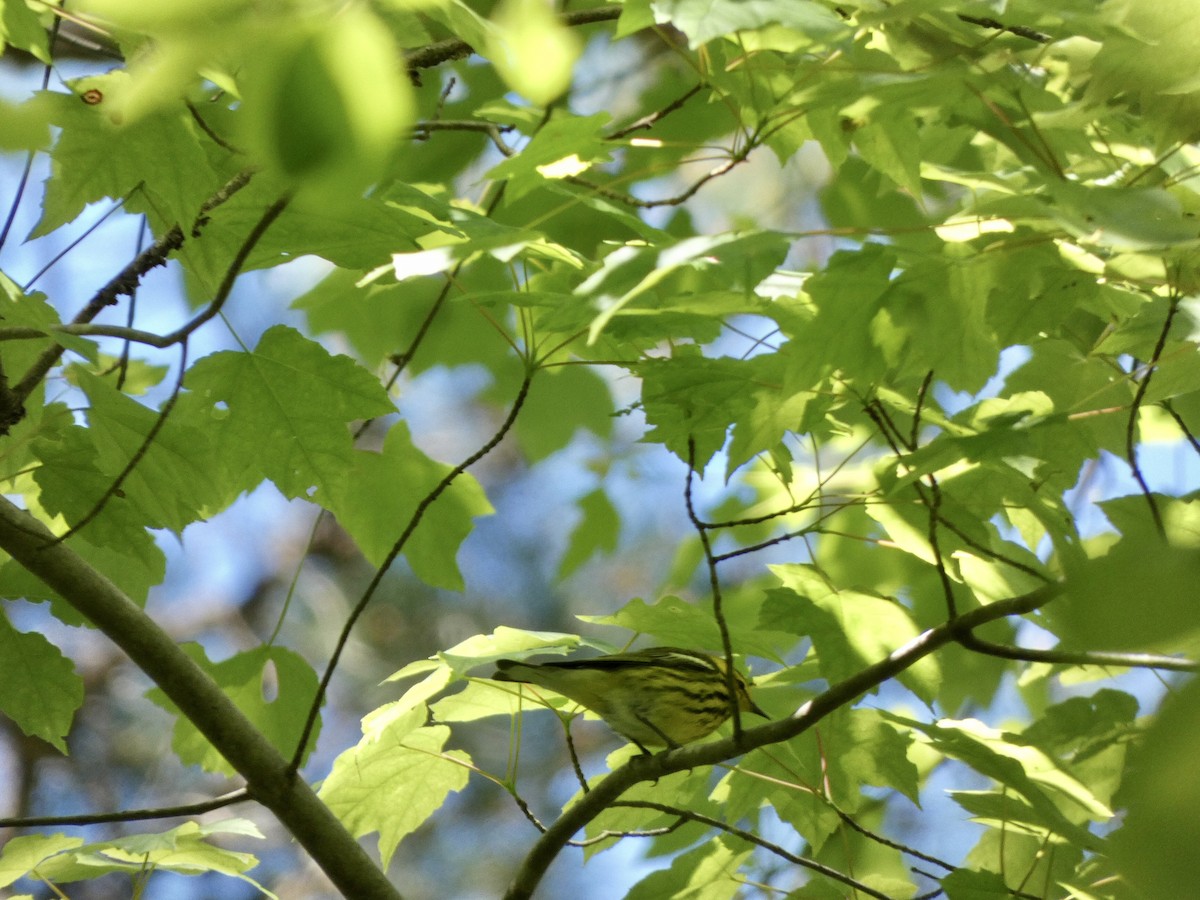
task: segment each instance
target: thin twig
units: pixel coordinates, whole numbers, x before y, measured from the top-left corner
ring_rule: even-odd
[[[220,287],[210,306],[180,330],[166,337],[183,334],[175,341],[182,345],[179,374],[170,398],[163,404],[157,418],[140,445],[120,473],[88,512],[65,532],[50,543],[61,543],[95,519],[113,496],[117,495],[122,485],[143,458],[164,426],[180,395],[187,368],[187,336],[217,314],[232,291],[232,287],[250,253],[270,225],[287,206],[288,198],[284,197],[268,208],[243,243],[227,271]]]
[[[851,816],[826,798],[825,799],[843,822],[860,834],[875,842],[914,857],[936,865],[948,871],[953,871],[957,866],[912,847],[893,840],[869,829],[859,823]]]
[[[750,554],[809,534],[824,533],[821,527],[821,523],[845,509],[862,504],[862,500],[850,500],[831,507],[825,511],[812,522],[806,526],[760,542],[713,556],[716,562],[722,562],[734,558]]]
[[[204,133],[216,144],[231,154],[241,155],[245,152],[229,142],[209,125],[195,105],[189,99],[185,105],[193,120]]]
[[[977,541],[964,531],[952,520],[942,515],[938,509],[937,514],[938,524],[951,532],[979,554],[1011,567],[1048,584],[1053,580],[1040,570],[1019,560],[1011,558]],[[864,409],[867,414],[876,424],[892,451],[898,458],[903,456],[899,431],[879,403],[872,401],[864,404]],[[921,503],[928,508],[934,506],[933,501],[926,493],[926,486],[919,481],[911,483]],[[915,452],[916,447],[910,449]]]
[[[527,370],[509,413],[494,435],[478,450],[447,473],[432,490],[421,499],[401,534],[377,569],[373,577],[344,623],[311,705],[301,734],[289,765],[289,774],[294,777],[305,754],[330,682],[355,625],[374,596],[385,575],[420,523],[425,513],[459,476],[497,447],[511,429],[527,398],[533,375],[533,370]]]
[[[593,837],[581,840],[571,840],[568,845],[574,847],[589,847],[613,839],[657,837],[672,833],[684,823],[684,818],[680,818],[670,825],[659,828],[634,831],[620,831],[604,830]]]
[[[162,406],[157,417],[140,444],[121,471],[87,513],[54,540],[51,544],[61,543],[81,530],[98,516],[113,497],[118,495],[124,483],[145,456],[165,424],[181,393],[187,369],[188,346],[185,340],[181,345],[179,374],[170,396]]]
[[[1162,538],[1166,536],[1165,527],[1157,503],[1137,461],[1136,442],[1136,430],[1138,414],[1168,337],[1179,303],[1180,296],[1172,290],[1167,314],[1157,339],[1150,359],[1145,366],[1145,374],[1139,381],[1131,406],[1125,433],[1127,463],[1145,498],[1157,531]]]
[[[388,385],[394,382],[411,361],[417,350],[421,345],[448,298],[450,290],[459,273],[465,264],[466,260],[459,260],[446,278],[437,296],[419,326],[416,333],[405,350],[392,356],[390,360],[396,367]],[[491,217],[503,197],[506,181],[502,181],[486,206],[484,212],[484,217]]]
[[[0,229],[0,250],[4,246],[14,223],[26,188],[28,184],[34,157],[36,151],[30,150],[27,154],[25,163],[6,217],[4,224]],[[55,15],[50,27],[47,46],[49,53],[53,52],[55,40],[59,32],[61,18]],[[42,92],[47,90],[53,69],[52,61],[44,64],[41,86]]]
[[[9,211],[3,226],[0,230],[0,249],[6,242],[18,212],[30,175],[34,157],[34,152],[30,151],[27,155],[26,161],[13,198],[10,204]]]
[[[1023,25],[1006,25],[992,18],[970,16],[963,14],[958,14],[958,18],[964,22],[986,28],[1009,33],[1040,44],[1048,43],[1052,40],[1051,36]]]
[[[1054,154],[1047,155],[1045,148],[1030,140],[999,105],[981,91],[973,86],[968,87],[977,97],[1012,134],[1015,140],[1024,146],[1060,179],[1065,179],[1066,175]]]
[[[119,326],[96,324],[72,324],[54,327],[45,330],[24,326],[0,328],[0,340],[24,339],[58,333],[86,336],[112,337],[165,349],[187,340],[191,334],[219,314],[228,299],[240,271],[255,246],[269,227],[288,205],[291,197],[283,196],[266,210],[239,249],[212,301],[197,315],[174,331],[164,334]],[[54,347],[56,357],[62,353],[62,347]],[[173,233],[180,232],[177,225]]]
[[[918,446],[920,433],[921,416],[925,400],[935,372],[931,368],[926,374],[918,391],[913,417],[908,447],[912,451]]]
[[[32,277],[21,286],[21,290],[27,293],[39,279],[90,236],[108,219],[123,208],[125,204],[132,196],[143,188],[145,182],[139,182],[124,196],[112,204],[108,210],[44,264]]]
[[[540,832],[544,833],[546,828],[532,811],[527,802],[514,790],[510,789],[508,792],[522,813],[531,824]]]
[[[72,325],[80,325],[90,322],[106,307],[114,304],[119,296],[127,294],[134,290],[142,275],[165,263],[170,254],[181,247],[184,242],[183,230],[178,226],[174,226],[153,244],[127,265],[96,294],[72,321]],[[66,349],[56,344],[46,349],[30,367],[13,391],[22,400],[28,397],[49,371],[57,364]]]
[[[202,203],[197,219],[192,228],[192,237],[199,237],[198,231],[208,222],[207,214],[230,199],[235,194],[248,184],[258,170],[253,165],[243,169],[236,174],[222,187]]]
[[[172,252],[180,248],[185,240],[183,229],[177,224],[140,254],[93,296],[72,320],[73,327],[88,324],[106,307],[115,304],[119,296],[131,294],[144,274],[164,264]],[[65,349],[57,344],[46,349],[30,367],[12,391],[15,399],[22,403],[60,359]],[[253,171],[246,170],[239,173],[204,203],[191,231],[194,237],[206,221],[207,212],[224,202],[248,182]],[[61,330],[70,333],[70,325]]]
[[[1135,653],[1022,648],[996,643],[979,638],[972,632],[966,632],[959,641],[964,648],[989,655],[1006,659],[1062,665],[1160,669],[1169,671],[1192,672],[1200,671],[1200,663],[1185,658],[1146,653]]]
[[[170,346],[185,340],[200,327],[218,315],[228,298],[241,271],[254,248],[271,225],[286,209],[291,199],[289,195],[283,195],[267,208],[246,237],[226,271],[225,275],[213,299],[207,307],[178,329],[164,336],[164,346]]]
[[[1011,558],[980,543],[960,528],[956,523],[944,516],[939,516],[941,525],[958,537],[966,545],[980,554],[1031,576],[1045,583],[1050,583],[1053,579],[1042,571],[1019,560]]]
[[[565,738],[573,770],[581,789],[582,793],[587,793],[590,789],[585,776],[573,738],[571,731],[571,719],[565,719],[563,723]]]
[[[82,826],[109,823],[138,821],[198,815],[252,799],[251,792],[244,787],[222,797],[196,803],[169,807],[128,810],[94,814],[0,818],[0,828],[25,828],[71,826]]]
[[[481,133],[487,136],[496,148],[506,157],[513,157],[517,151],[504,141],[502,135],[505,130],[511,130],[511,126],[502,127],[490,122],[467,120],[430,120],[416,123],[411,128],[412,137],[417,140],[425,140],[434,131],[457,131]]]
[[[751,832],[710,816],[690,810],[650,801],[619,801],[613,806],[651,809],[674,815],[720,830],[765,849],[771,853],[792,863],[818,873],[866,895],[881,900],[893,900],[889,896],[831,867],[810,858],[799,856]]]
[[[951,621],[959,615],[952,582],[946,569],[937,531],[940,515],[942,496],[939,484],[935,476],[931,473],[926,476],[929,486],[932,502],[927,505],[928,513],[928,541],[934,557],[934,564],[940,580],[947,609],[947,616]]]
[[[676,206],[682,204],[693,196],[707,183],[727,173],[737,166],[745,162],[750,154],[758,145],[750,143],[746,148],[732,155],[725,161],[698,179],[682,192],[669,197],[650,200],[645,200],[610,189],[577,176],[569,176],[563,180],[587,189],[603,197],[637,209],[651,209],[666,206]]]
[[[123,343],[117,366],[118,372],[116,387],[118,391],[123,390],[128,374],[128,370],[132,349],[132,342],[127,341]],[[149,226],[147,218],[144,214],[138,232],[137,243],[135,249],[135,257],[143,251],[146,237],[149,233]],[[132,328],[136,317],[137,301],[137,292],[136,288],[129,295],[130,299],[126,319],[126,327]]]
[[[736,740],[740,739],[742,731],[731,638],[723,610],[721,586],[717,568],[718,562],[713,552],[707,529],[696,513],[693,498],[693,483],[695,475],[695,439],[689,434],[687,469],[684,494],[685,504],[689,519],[701,542],[709,575],[710,589],[713,600],[713,614],[721,637],[723,654],[726,662],[724,674],[726,690],[733,724],[733,735]]]
[[[463,39],[453,38],[405,52],[404,57],[406,66],[411,70],[434,67],[448,61],[465,58],[475,52],[475,48]],[[623,9],[619,6],[607,6],[565,13],[560,18],[562,23],[569,27],[580,26],[617,19]]]
[[[919,498],[928,511],[927,540],[931,549],[946,603],[948,620],[953,622],[958,613],[952,585],[945,567],[937,532],[940,516],[941,492],[935,477],[931,472],[927,477],[931,494],[927,497],[924,487],[919,480],[914,480],[912,485]],[[904,444],[904,438],[882,405],[876,399],[864,403],[864,410],[876,425],[884,439],[898,458],[902,456],[901,448]],[[911,452],[914,448],[906,448]]]
[[[1168,400],[1164,400],[1161,404],[1176,423],[1194,451],[1200,455],[1200,442],[1190,429],[1182,417],[1176,410],[1173,404]]]
[[[607,140],[619,140],[638,130],[647,130],[673,112],[681,108],[693,97],[705,88],[705,84],[696,84],[678,98],[660,109],[641,117],[628,125],[608,135]]]

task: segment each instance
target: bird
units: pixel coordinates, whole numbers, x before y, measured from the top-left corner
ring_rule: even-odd
[[[534,684],[554,691],[594,711],[613,729],[649,754],[648,747],[667,747],[673,749],[710,734],[731,716],[726,659],[694,650],[672,647],[658,647],[588,658],[532,663],[509,659],[498,659],[493,681]],[[732,677],[739,711],[769,717],[751,699],[747,679],[735,669]]]

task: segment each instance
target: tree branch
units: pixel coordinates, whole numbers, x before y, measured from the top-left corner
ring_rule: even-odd
[[[978,626],[1010,616],[1029,613],[1045,605],[1062,591],[1061,585],[1047,585],[1029,594],[1000,601],[963,613],[954,621],[926,631],[875,664],[834,685],[799,708],[791,717],[741,731],[740,740],[730,737],[711,742],[694,744],[648,756],[635,756],[596,785],[552,825],[532,847],[517,872],[505,896],[506,900],[522,900],[531,896],[551,862],[573,836],[636,783],[655,781],[673,772],[719,763],[758,747],[786,740],[805,732],[830,713],[851,702],[864,693],[903,672],[913,664]]]
[[[168,807],[119,811],[107,813],[54,816],[31,816],[11,818],[0,818],[0,828],[24,828],[87,825],[148,820],[198,815],[252,799],[249,790],[242,788],[221,797],[195,803]]]
[[[477,50],[472,45],[458,38],[452,38],[406,52],[404,58],[405,63],[410,70],[434,67],[450,60],[466,58]],[[579,26],[617,19],[623,10],[620,6],[608,6],[566,13],[561,16],[562,23],[569,27]]]
[[[320,682],[289,766],[289,771],[295,773],[299,768],[309,742],[326,693],[341,656],[356,623],[369,604],[385,575],[419,525],[425,513],[452,483],[469,468],[493,450],[502,441],[514,424],[527,398],[533,372],[527,371],[508,415],[495,434],[478,450],[447,473],[441,480],[418,504],[401,534],[383,561],[344,624]]]
[[[958,18],[964,22],[986,28],[1009,33],[1040,44],[1048,43],[1052,40],[1051,36],[1026,26],[1018,25],[1006,25],[994,19],[983,17],[979,17],[962,14],[958,14]]]
[[[651,809],[678,816],[683,820],[690,820],[727,833],[749,843],[757,845],[794,864],[818,873],[830,879],[847,885],[857,892],[881,900],[892,900],[888,895],[876,890],[838,870],[810,858],[794,854],[777,844],[767,840],[754,833],[701,813],[652,801],[624,801],[614,805],[624,807]]]
[[[54,536],[41,522],[0,497],[0,547],[29,572],[42,580],[122,649],[151,679],[247,781],[251,795],[274,813],[346,897],[367,900],[397,900],[399,894],[367,854],[307,784],[291,775],[287,761],[209,676],[180,649],[176,642],[127,595],[66,545],[54,543]]]
[[[165,263],[170,254],[181,247],[184,241],[183,230],[176,225],[127,265],[96,294],[72,321],[73,326],[91,322],[104,308],[115,303],[118,296],[128,293],[134,289],[144,274]],[[28,397],[45,376],[58,362],[66,348],[56,344],[46,349],[32,365],[13,389],[13,394],[22,402]]]
[[[1200,664],[1185,658],[1148,653],[1136,653],[1093,651],[1073,651],[1054,648],[1044,649],[1022,648],[988,641],[978,637],[972,631],[960,636],[959,642],[965,649],[1005,659],[1062,665],[1160,669],[1169,671],[1192,672],[1200,671]]]
[[[708,572],[713,605],[713,613],[721,638],[723,655],[726,662],[724,676],[735,738],[740,737],[742,726],[735,682],[735,672],[731,637],[723,609],[723,600],[717,567],[718,561],[714,555],[707,528],[697,514],[693,500],[693,482],[696,474],[695,463],[695,439],[689,434],[687,446],[688,450],[687,471],[685,482],[684,499],[688,517],[701,542]]]
[[[1136,439],[1138,414],[1168,338],[1179,303],[1179,295],[1173,291],[1167,313],[1150,358],[1145,367],[1145,376],[1140,379],[1131,405],[1126,427],[1126,455],[1128,465],[1144,496],[1159,535],[1166,537],[1165,527],[1157,503],[1140,467],[1137,456]]]
[[[648,130],[671,113],[679,109],[704,88],[705,84],[701,83],[695,85],[678,98],[660,109],[641,117],[628,125],[609,134],[606,139],[614,141],[619,140],[638,130]]]
[[[157,267],[165,264],[170,254],[182,246],[185,239],[182,228],[177,224],[140,254],[102,288],[74,318],[71,324],[61,329],[67,333],[93,333],[71,331],[72,327],[83,326],[90,322],[106,307],[114,304],[119,296],[131,293],[137,286],[142,276]],[[66,348],[56,344],[46,349],[32,365],[4,400],[9,404],[16,403],[19,407],[58,362]],[[225,201],[248,183],[254,171],[250,169],[241,171],[204,203],[192,228],[192,235],[197,237],[199,229],[207,222],[207,213]],[[126,339],[167,347],[171,344],[131,337]],[[10,339],[17,337],[41,337],[45,334],[15,334]],[[146,332],[138,332],[161,341],[161,336]]]
[[[56,326],[43,330],[29,326],[14,326],[0,329],[0,341],[38,338],[60,333],[82,336],[111,337],[164,349],[187,340],[193,332],[219,314],[228,298],[246,260],[267,229],[288,205],[291,198],[284,196],[267,208],[245,239],[230,265],[212,301],[199,313],[181,327],[165,335],[128,327],[80,322],[79,317],[71,324]],[[40,358],[13,392],[18,393],[37,368],[37,382],[46,372],[40,370],[42,362]],[[64,349],[56,344],[43,357],[54,357],[46,367],[46,371],[57,361]],[[36,385],[35,381],[27,387],[30,391]]]
[[[709,182],[726,174],[737,166],[746,162],[749,156],[757,147],[758,143],[749,143],[745,148],[734,152],[724,161],[700,177],[680,193],[668,197],[645,200],[613,190],[578,176],[568,176],[564,181],[585,188],[603,197],[637,209],[651,209],[664,206],[679,206],[696,194]]]
[[[153,424],[136,450],[116,477],[87,513],[55,539],[55,543],[61,543],[85,527],[103,511],[110,499],[119,493],[124,483],[144,457],[163,428],[181,393],[187,370],[188,346],[185,340],[181,345],[180,369],[174,388],[169,398],[162,406]]]

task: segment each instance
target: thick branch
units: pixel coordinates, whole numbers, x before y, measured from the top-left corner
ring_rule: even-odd
[[[867,691],[892,678],[935,651],[981,625],[1013,615],[1026,614],[1046,604],[1062,590],[1059,585],[1047,585],[1030,594],[993,603],[961,615],[953,622],[928,630],[877,663],[836,684],[808,702],[787,718],[742,731],[740,741],[732,737],[661,752],[652,756],[636,756],[591,788],[590,792],[569,809],[542,835],[527,855],[508,890],[505,900],[520,900],[531,896],[546,870],[571,837],[636,783],[655,781],[670,773],[718,763],[764,745],[789,739],[808,730],[828,714],[848,704]]]
[[[41,579],[118,645],[143,670],[245,779],[254,798],[272,811],[326,873],[345,897],[397,900],[399,894],[365,852],[305,782],[290,775],[287,762],[202,669],[137,604],[66,545],[54,543],[54,536],[42,523],[0,497],[0,547],[27,570]]]

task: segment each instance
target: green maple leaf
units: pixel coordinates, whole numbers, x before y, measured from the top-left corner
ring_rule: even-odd
[[[338,757],[329,776],[322,784],[319,795],[356,837],[378,830],[380,855],[386,869],[399,842],[441,807],[449,793],[461,790],[467,784],[469,759],[462,751],[443,751],[450,729],[444,726],[418,727],[428,715],[423,706],[396,717],[381,717],[358,744]]]
[[[67,750],[64,738],[71,724],[75,712],[83,703],[83,682],[76,673],[73,663],[41,634],[17,632],[4,616],[0,614],[0,656],[5,662],[0,668],[0,710],[17,724],[25,734],[42,738],[65,754]]]
[[[188,372],[188,387],[225,412],[213,438],[238,483],[248,489],[267,477],[288,497],[307,496],[314,490],[323,497],[335,497],[355,461],[349,422],[396,411],[378,380],[348,357],[335,355],[286,326],[277,326],[267,331],[252,352],[224,351],[202,359]]]
[[[472,518],[493,511],[476,479],[465,473],[459,474],[444,492],[425,507],[425,500],[453,468],[429,458],[412,444],[405,423],[392,426],[381,453],[356,450],[350,472],[329,506],[342,526],[353,536],[369,561],[380,566],[420,507],[421,520],[404,545],[404,553],[415,573],[428,584],[459,590],[464,586],[454,556],[472,527]]]

